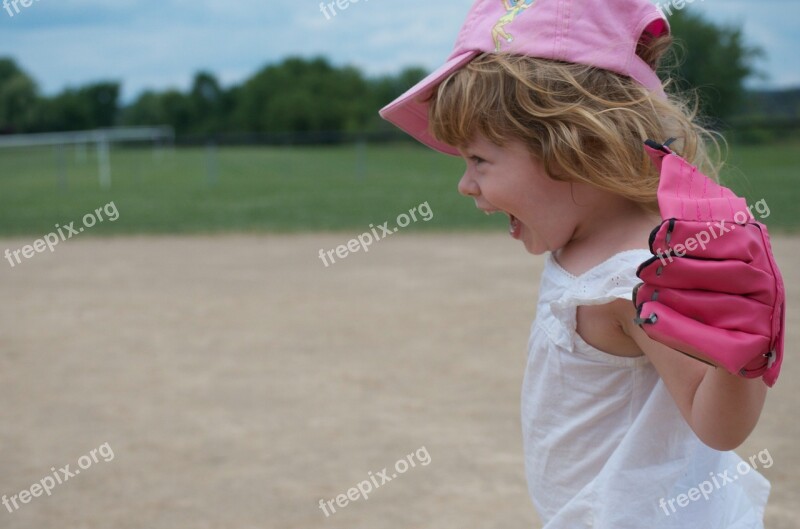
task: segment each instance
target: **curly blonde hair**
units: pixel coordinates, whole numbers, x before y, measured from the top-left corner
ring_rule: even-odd
[[[719,137],[700,124],[697,113],[698,105],[689,96],[670,93],[665,101],[630,78],[605,70],[583,65],[502,53],[484,53],[440,83],[429,99],[429,126],[436,139],[452,146],[463,147],[469,144],[477,134],[500,146],[513,139],[525,142],[532,156],[542,162],[548,175],[556,180],[583,182],[628,198],[649,211],[657,211],[658,174],[642,147],[645,139],[662,142],[671,137],[679,139],[671,148],[717,181],[722,164]],[[639,47],[636,53],[656,70],[672,44],[671,36],[660,36]]]

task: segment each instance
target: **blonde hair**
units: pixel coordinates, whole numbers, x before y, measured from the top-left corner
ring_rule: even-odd
[[[643,140],[652,139],[660,143],[671,137],[679,139],[670,147],[711,177],[717,180],[721,166],[718,136],[699,124],[696,102],[691,104],[686,96],[670,93],[666,101],[629,78],[609,71],[582,65],[501,53],[480,55],[442,82],[429,99],[429,120],[431,132],[436,139],[452,146],[463,147],[469,144],[477,134],[500,146],[513,139],[522,141],[534,157],[542,162],[549,176],[557,180],[587,183],[627,198],[649,211],[657,211],[658,173],[643,149]],[[637,54],[655,69],[673,42],[670,36],[661,36],[639,47]],[[716,156],[712,158],[710,148],[715,148]]]

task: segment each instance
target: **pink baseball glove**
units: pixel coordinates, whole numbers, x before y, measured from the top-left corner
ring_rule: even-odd
[[[783,357],[785,313],[785,293],[781,275],[773,257],[766,226],[755,221],[744,199],[738,197],[730,190],[715,183],[669,149],[670,140],[664,146],[648,139],[645,149],[660,172],[658,195],[659,209],[664,222],[652,231],[648,245],[654,256],[640,265],[637,275],[643,282],[634,289],[633,301],[637,308],[636,322],[652,339],[706,363],[726,369],[730,373],[749,378],[763,377],[765,383],[772,388],[778,377]]]

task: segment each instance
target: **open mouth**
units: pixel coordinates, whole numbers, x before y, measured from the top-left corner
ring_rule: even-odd
[[[509,234],[515,239],[519,240],[521,235],[522,226],[522,222],[513,215],[509,213],[498,210],[492,210],[480,208],[488,215],[500,212],[505,213],[509,218]]]
[[[512,215],[508,213],[510,222],[509,223],[509,233],[514,239],[519,240],[521,235],[522,225],[521,221]]]

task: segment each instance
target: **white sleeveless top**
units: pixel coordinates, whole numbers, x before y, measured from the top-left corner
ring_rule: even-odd
[[[530,495],[546,529],[575,529],[589,526],[598,529],[760,529],[771,484],[734,452],[719,452],[704,445],[688,426],[652,364],[645,356],[631,358],[611,355],[589,345],[576,332],[576,306],[606,304],[619,298],[630,300],[633,287],[640,281],[634,274],[639,264],[652,256],[648,250],[624,251],[577,277],[565,271],[549,253],[542,276],[536,318],[532,324],[527,365],[522,391],[521,412],[526,471]]]

